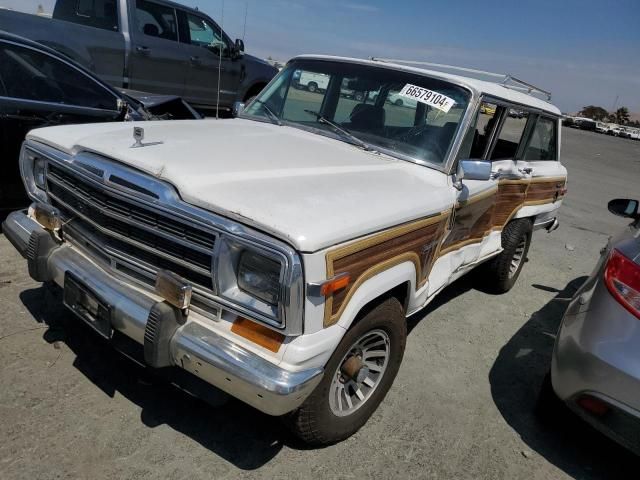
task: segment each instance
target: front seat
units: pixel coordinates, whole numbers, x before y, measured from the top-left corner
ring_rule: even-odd
[[[386,113],[383,107],[369,104],[357,104],[353,109],[350,115],[350,119],[351,125],[354,129],[366,131],[370,131],[383,130],[385,123],[385,115]]]

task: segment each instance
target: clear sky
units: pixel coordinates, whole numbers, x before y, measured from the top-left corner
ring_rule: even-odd
[[[517,1],[439,0],[375,0],[366,2],[362,0],[224,0],[224,28],[232,38],[242,37],[246,3],[248,8],[245,42],[247,52],[263,57],[270,56],[282,61],[300,53],[321,53],[363,57],[373,56],[432,61],[512,74],[553,92],[553,101],[564,111],[575,111],[588,104],[596,104],[610,110],[619,95],[618,106],[625,105],[633,112],[640,112],[640,0],[521,0]],[[187,5],[197,6],[217,21],[221,20],[223,0],[177,0]]]
[[[246,4],[248,8],[245,41],[247,52],[265,58],[269,56],[284,61],[300,53],[321,53],[361,57],[378,56],[446,63],[511,74],[552,91],[554,102],[564,111],[573,112],[588,104],[595,104],[611,110],[618,96],[617,106],[626,105],[631,111],[640,113],[640,0],[483,0],[371,0],[176,0],[180,3],[199,8],[220,23],[232,38],[243,37]],[[0,0],[0,5],[23,7],[27,3],[42,3],[47,10],[54,0]],[[224,20],[221,15],[224,1]]]

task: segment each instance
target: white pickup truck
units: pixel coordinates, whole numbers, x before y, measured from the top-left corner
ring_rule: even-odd
[[[453,281],[475,268],[483,269],[478,278],[484,288],[499,292],[510,290],[525,264],[534,229],[554,230],[566,188],[566,170],[560,162],[560,111],[552,104],[501,84],[388,62],[305,55],[292,60],[239,117],[227,120],[179,121],[51,127],[30,132],[20,156],[23,179],[33,203],[27,211],[12,212],[2,226],[6,236],[26,258],[32,278],[62,287],[65,304],[104,337],[124,335],[139,343],[148,366],[181,368],[268,414],[283,415],[294,432],[312,445],[342,440],[361,428],[384,398],[398,372],[406,344],[406,317],[422,309]],[[332,78],[324,92],[312,95],[291,88],[307,72]],[[340,95],[344,80],[356,91],[367,92],[360,101]],[[386,101],[390,94],[411,100],[400,106]],[[521,119],[508,115],[511,108],[524,112]]]

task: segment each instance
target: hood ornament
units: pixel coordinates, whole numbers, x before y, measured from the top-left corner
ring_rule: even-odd
[[[156,145],[165,143],[161,141],[143,143],[142,141],[144,138],[144,128],[140,127],[133,127],[133,136],[135,143],[129,148],[137,148]]]

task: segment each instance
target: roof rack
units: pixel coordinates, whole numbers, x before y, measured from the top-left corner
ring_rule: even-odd
[[[433,67],[439,69],[455,70],[482,76],[496,78],[501,85],[507,88],[525,92],[530,95],[535,94],[539,94],[546,96],[547,100],[551,100],[551,92],[540,88],[519,79],[509,74],[503,74],[456,66],[429,62],[375,57],[370,57],[370,60],[379,62],[392,63],[400,63],[412,65],[417,65]]]

